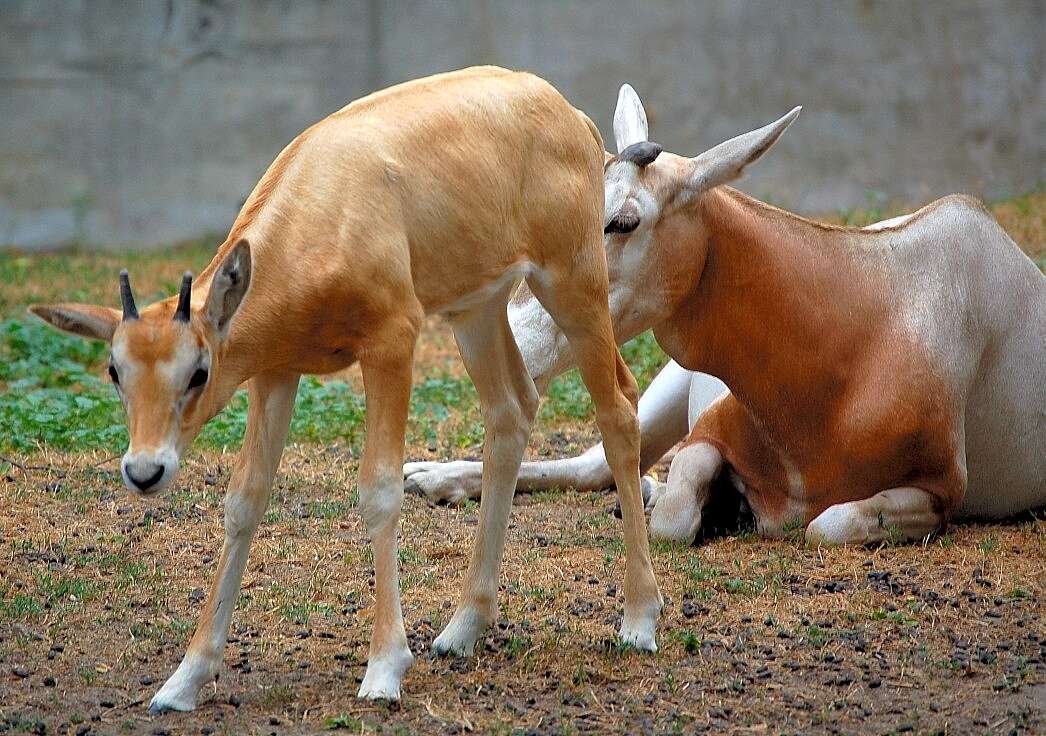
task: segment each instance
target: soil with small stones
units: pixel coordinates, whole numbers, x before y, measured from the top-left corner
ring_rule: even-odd
[[[659,631],[660,653],[650,656],[621,650],[612,639],[622,611],[623,548],[612,494],[551,493],[517,499],[505,554],[500,620],[471,659],[433,659],[430,644],[452,612],[477,524],[477,507],[434,507],[414,496],[405,502],[401,551],[404,611],[415,663],[406,676],[401,704],[360,702],[354,696],[365,669],[373,580],[362,526],[350,505],[356,461],[330,449],[292,446],[286,453],[268,517],[255,538],[219,681],[203,690],[194,713],[149,716],[147,702],[180,659],[214,570],[221,536],[221,496],[232,457],[216,453],[194,455],[183,467],[179,491],[149,504],[122,492],[113,462],[93,456],[33,456],[32,465],[54,468],[0,478],[0,733],[289,734],[322,732],[478,733],[1036,733],[1045,730],[1046,688],[1046,526],[1034,519],[1008,525],[960,525],[925,545],[810,550],[799,542],[769,542],[747,535],[716,539],[696,548],[654,546],[654,563],[666,604]],[[570,453],[589,439],[568,434],[548,438],[556,454]]]

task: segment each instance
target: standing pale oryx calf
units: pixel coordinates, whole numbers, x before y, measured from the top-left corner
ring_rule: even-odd
[[[715,479],[726,472],[750,502],[762,532],[774,536],[798,519],[813,541],[866,542],[897,535],[917,539],[955,517],[1001,517],[1046,504],[1046,279],[977,203],[962,197],[947,197],[915,213],[861,229],[825,226],[767,206],[726,187],[714,188],[764,153],[794,117],[794,113],[765,128],[730,141],[692,160],[666,154],[639,166],[613,159],[606,169],[608,228],[632,232],[608,237],[612,311],[620,340],[650,326],[663,346],[684,365],[722,375],[734,392],[716,378],[669,363],[640,400],[643,466],[648,468],[691,429],[690,441],[674,459],[668,482],[653,487],[651,529],[657,537],[693,540]],[[530,490],[558,484],[598,489],[610,483],[601,447],[572,459],[522,465],[521,487]],[[432,497],[452,499],[477,493],[476,464],[407,464],[410,485]],[[529,309],[509,313],[520,344],[535,346],[532,366],[563,368],[562,340],[532,301]],[[619,151],[647,141],[646,116],[636,94],[626,84],[620,96],[614,125]],[[615,295],[633,308],[615,310]]]
[[[300,374],[334,372],[359,361],[366,390],[366,447],[359,471],[360,510],[373,545],[376,583],[372,640],[360,697],[399,698],[401,678],[412,660],[401,615],[396,541],[404,485],[401,472],[414,346],[424,315],[441,312],[451,320],[463,360],[478,390],[487,430],[479,531],[457,611],[432,647],[439,653],[468,654],[496,615],[498,576],[518,469],[539,398],[505,318],[507,299],[523,278],[566,337],[594,401],[624,513],[626,556],[622,640],[644,650],[655,650],[655,624],[662,604],[650,561],[640,488],[635,382],[617,351],[607,308],[607,270],[602,250],[603,146],[596,127],[547,83],[533,75],[483,67],[418,79],[360,99],[303,132],[282,151],[251,193],[225,242],[194,285],[187,274],[180,295],[137,311],[125,273],[120,280],[124,311],[74,304],[32,307],[34,313],[61,329],[112,342],[110,374],[127,409],[131,443],[121,465],[128,488],[149,495],[172,484],[182,454],[207,420],[219,412],[242,382],[249,382],[248,428],[226,497],[224,543],[216,576],[185,658],[150,703],[152,711],[194,709],[198,690],[217,675],[253,532],[262,520],[283,447]]]

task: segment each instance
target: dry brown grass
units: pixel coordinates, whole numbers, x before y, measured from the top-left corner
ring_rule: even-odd
[[[477,521],[477,508],[434,507],[410,496],[404,513],[402,559],[405,615],[417,661],[405,680],[405,701],[394,708],[355,701],[366,658],[372,576],[364,531],[351,507],[356,461],[320,447],[291,447],[287,451],[268,517],[254,543],[222,678],[193,714],[148,717],[143,705],[179,660],[213,571],[221,532],[221,495],[231,458],[211,452],[188,461],[179,491],[153,504],[130,499],[120,487],[114,461],[95,455],[35,457],[28,475],[14,469],[0,482],[3,586],[0,638],[0,715],[27,726],[41,720],[58,734],[82,721],[100,732],[197,732],[204,726],[228,733],[315,732],[340,716],[356,731],[385,728],[405,733],[536,730],[543,732],[667,731],[708,727],[743,733],[763,730],[877,732],[910,725],[921,733],[944,727],[948,733],[1043,725],[1032,704],[1046,693],[1046,633],[1042,629],[1046,529],[1042,522],[960,527],[927,545],[811,550],[797,542],[767,542],[748,537],[722,539],[699,548],[657,547],[654,562],[667,605],[660,632],[661,652],[654,657],[619,651],[612,642],[621,610],[622,546],[609,495],[554,493],[519,499],[509,534],[501,597],[502,622],[473,661],[431,660],[427,647],[451,614]],[[20,595],[38,603],[19,614]]]

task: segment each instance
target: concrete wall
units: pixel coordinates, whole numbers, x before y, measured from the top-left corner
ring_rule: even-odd
[[[279,0],[234,3],[182,0],[19,2],[0,3],[0,243],[37,249],[67,243],[152,245],[228,229],[241,201],[276,153],[302,128],[365,92],[417,76],[476,63],[528,68],[546,77],[598,121],[606,137],[619,83],[630,80],[648,104],[653,136],[673,151],[692,154],[804,104],[804,113],[775,150],[747,176],[744,189],[809,213],[866,204],[868,195],[915,203],[955,190],[997,197],[1029,189],[1046,178],[1046,4],[1040,0],[926,0],[918,3],[850,0],[601,2],[478,0],[460,2]]]

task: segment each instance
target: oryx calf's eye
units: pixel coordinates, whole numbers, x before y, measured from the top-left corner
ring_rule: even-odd
[[[195,371],[191,377],[188,387],[188,391],[201,386],[207,382],[209,375],[207,370],[200,368]]]
[[[114,385],[119,385],[119,376],[114,366],[111,363],[108,368],[108,373]]]

